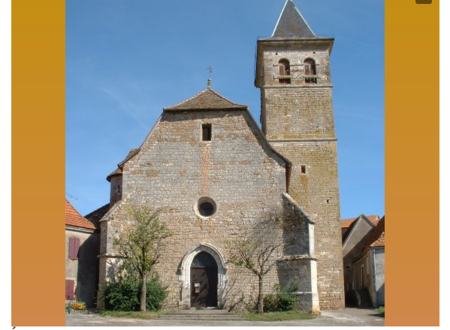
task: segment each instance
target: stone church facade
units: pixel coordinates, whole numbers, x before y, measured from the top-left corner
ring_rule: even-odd
[[[166,108],[145,140],[139,148],[131,150],[129,154],[107,178],[111,183],[110,204],[100,221],[101,239],[99,262],[100,276],[98,308],[103,306],[102,291],[108,281],[114,280],[115,270],[121,259],[112,242],[123,227],[127,203],[148,205],[153,208],[163,208],[160,218],[174,234],[165,242],[163,256],[155,269],[170,292],[166,302],[167,308],[187,309],[193,307],[213,307],[226,308],[255,300],[258,290],[258,281],[254,274],[229,262],[230,255],[228,245],[231,239],[247,234],[256,224],[273,219],[289,219],[295,225],[274,230],[271,239],[281,243],[271,258],[275,266],[265,277],[264,293],[273,292],[275,284],[297,288],[291,293],[296,295],[299,309],[316,312],[321,309],[342,308],[344,303],[336,140],[334,128],[329,60],[333,39],[319,37],[314,34],[291,0],[287,0],[272,37],[258,40],[255,85],[261,89],[262,112],[261,117],[262,131],[258,126],[246,106],[232,102],[214,91],[211,86],[188,100]],[[195,297],[203,281],[208,281],[209,298],[199,304]],[[209,275],[202,279],[198,269]]]

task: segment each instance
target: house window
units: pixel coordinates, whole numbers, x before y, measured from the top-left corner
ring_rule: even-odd
[[[317,83],[316,70],[316,65],[314,60],[310,59],[306,59],[304,62],[304,68],[305,82],[308,83]]]
[[[212,135],[212,125],[210,124],[203,124],[202,127],[202,141],[211,141]]]
[[[66,278],[65,283],[65,299],[68,300],[73,300],[74,298],[74,280],[67,280]]]
[[[280,79],[279,77],[279,82],[283,84],[289,84],[291,83],[290,74],[290,64],[288,60],[286,59],[281,59],[279,62],[279,73]]]
[[[79,238],[74,237],[70,237],[69,240],[69,251],[68,258],[72,260],[77,260],[78,258],[78,254],[80,243],[80,242]]]

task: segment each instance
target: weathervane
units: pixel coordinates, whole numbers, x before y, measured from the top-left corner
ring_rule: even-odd
[[[213,69],[210,65],[207,69],[209,73],[208,77],[208,81],[207,86],[209,89],[211,86],[211,74],[213,73]]]

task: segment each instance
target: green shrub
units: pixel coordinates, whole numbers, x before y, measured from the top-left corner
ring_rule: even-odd
[[[126,280],[120,280],[119,282],[107,284],[105,291],[105,306],[106,310],[123,311],[134,311],[139,310],[139,301],[140,283],[136,281]]]
[[[148,281],[147,282],[147,290],[146,309],[149,311],[156,311],[161,308],[163,303],[167,296],[167,288],[163,286],[159,278],[155,276]]]
[[[271,311],[269,312],[282,311],[289,311],[295,309],[296,303],[296,297],[284,291],[278,286],[276,286],[276,293],[272,294],[269,294],[264,297],[264,312]]]
[[[141,288],[141,284],[139,281],[135,281],[128,279],[121,279],[117,282],[107,284],[105,291],[105,306],[106,310],[121,311],[139,311],[140,307],[140,302],[139,300]],[[167,288],[163,286],[160,280],[156,275],[147,281],[146,308],[154,311],[159,310],[162,306],[163,302],[167,296]]]

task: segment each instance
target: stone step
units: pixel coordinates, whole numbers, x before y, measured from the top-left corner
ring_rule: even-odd
[[[159,317],[159,320],[175,320],[204,321],[241,321],[245,319],[233,313],[231,313],[225,310],[212,309],[210,310],[191,310],[173,311]]]
[[[244,321],[245,319],[236,315],[224,316],[216,317],[218,316],[205,316],[201,315],[197,316],[191,315],[162,315],[156,320],[171,321],[169,320],[180,321],[184,320],[187,321],[240,321]]]

